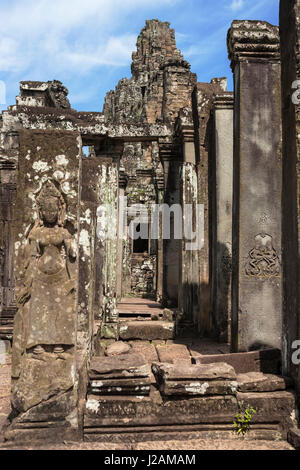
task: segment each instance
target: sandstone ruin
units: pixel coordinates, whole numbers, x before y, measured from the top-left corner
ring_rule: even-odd
[[[0,122],[1,141],[0,154],[0,341],[13,342],[11,409],[4,439],[15,442],[32,441],[158,439],[163,436],[228,435],[241,401],[258,408],[252,427],[255,438],[298,440],[297,406],[300,387],[299,366],[292,362],[295,341],[300,340],[299,253],[299,104],[292,103],[293,83],[299,76],[300,0],[282,0],[280,29],[263,21],[234,21],[228,33],[228,51],[234,77],[234,92],[227,91],[227,78],[212,78],[211,83],[200,83],[176,45],[175,34],[168,23],[149,20],[137,39],[137,50],[132,54],[131,79],[123,79],[107,94],[102,112],[78,112],[71,107],[66,87],[59,81],[21,82],[16,104],[3,111]],[[151,207],[180,205],[183,219],[201,238],[201,244],[190,250],[191,241],[186,232],[176,238],[176,216],[170,215],[170,237],[163,237],[163,218],[160,212],[156,228]],[[146,233],[146,237],[132,239],[129,228]],[[140,223],[136,223],[132,207],[139,207]],[[120,221],[125,219],[125,233],[120,233]],[[203,208],[200,223],[196,215],[199,207]],[[121,201],[127,196],[125,217]]]

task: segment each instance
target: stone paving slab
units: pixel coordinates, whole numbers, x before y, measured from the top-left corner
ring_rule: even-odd
[[[191,357],[188,349],[186,345],[180,344],[168,344],[168,343],[164,345],[157,345],[156,348],[160,362],[167,363],[171,363],[182,360],[186,360],[190,362],[191,362]]]
[[[132,352],[142,354],[145,358],[148,363],[150,363],[158,361],[158,355],[155,346],[148,341],[130,341],[130,345],[132,346]]]
[[[1,430],[11,410],[10,405],[10,383],[11,367],[9,363],[5,365],[0,365],[0,442],[2,441],[3,437]]]
[[[198,357],[204,355],[210,355],[229,354],[230,352],[230,347],[228,344],[222,343],[217,343],[213,341],[205,340],[198,340],[200,341],[196,341],[191,344],[189,344],[189,349],[192,357]]]
[[[166,450],[174,451],[179,450],[193,450],[197,451],[218,450],[237,450],[245,451],[254,450],[277,451],[281,450],[293,452],[294,448],[286,442],[282,441],[275,442],[271,441],[256,441],[240,438],[238,439],[230,439],[226,440],[222,439],[214,440],[208,439],[173,441],[147,442],[134,444],[100,443],[87,442],[79,443],[69,443],[53,445],[29,446],[23,447],[17,446],[13,447],[5,446],[0,446],[0,450],[24,450],[22,449],[31,450],[101,450],[105,451],[118,450],[134,450],[138,451],[145,450],[153,451]],[[100,462],[101,464],[101,455]]]

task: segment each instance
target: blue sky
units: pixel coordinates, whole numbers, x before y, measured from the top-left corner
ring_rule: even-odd
[[[210,81],[212,77],[228,76],[229,80],[229,88],[232,89],[232,76],[227,56],[226,41],[227,31],[233,19],[252,19],[265,20],[278,25],[279,0],[83,0],[1,0],[0,9],[0,78],[6,85],[6,105],[14,104],[21,80],[38,80],[45,81],[55,79],[61,80],[68,88],[72,107],[79,110],[94,111],[102,111],[105,94],[116,85],[121,78],[130,76],[131,53],[135,49],[136,39],[146,20],[156,18],[163,21],[169,21],[176,32],[177,45],[191,65],[191,70],[197,74],[198,80],[203,82]],[[0,109],[7,108],[2,105]]]

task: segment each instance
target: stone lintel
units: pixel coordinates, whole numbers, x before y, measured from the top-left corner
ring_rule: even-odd
[[[279,28],[264,21],[234,20],[228,32],[227,40],[228,52],[232,68],[239,62],[247,60],[251,60],[258,61],[262,60],[275,61],[280,61],[280,49]]]

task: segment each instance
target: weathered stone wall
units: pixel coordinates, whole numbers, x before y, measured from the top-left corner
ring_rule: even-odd
[[[132,256],[131,261],[131,293],[140,296],[148,296],[154,295],[155,289],[155,283],[156,261],[156,256],[144,255],[136,255],[138,254]]]

